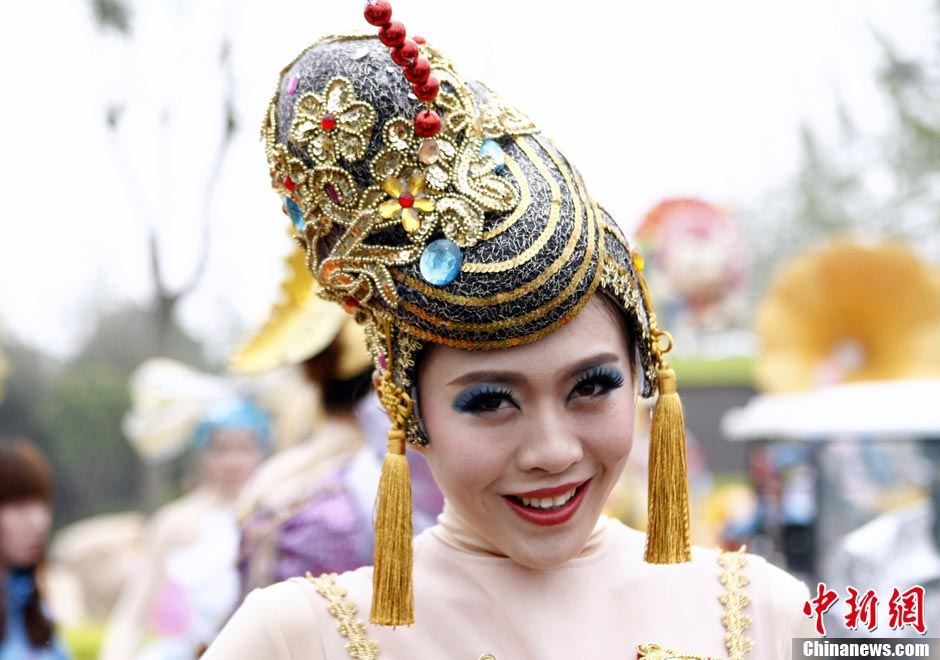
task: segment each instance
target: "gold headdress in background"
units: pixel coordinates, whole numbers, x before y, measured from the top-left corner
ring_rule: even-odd
[[[237,373],[255,373],[297,364],[322,352],[336,340],[341,343],[335,377],[342,379],[353,377],[366,369],[372,361],[365,347],[365,338],[361,326],[355,323],[343,309],[317,295],[319,287],[306,268],[305,255],[294,249],[286,258],[287,273],[280,286],[281,296],[269,312],[268,318],[260,328],[234,352],[230,360],[230,368]]]
[[[757,329],[760,345],[756,376],[761,389],[767,392],[792,392],[841,383],[940,376],[940,278],[910,249],[900,244],[868,245],[846,240],[837,242],[791,260],[782,267],[757,312]]]

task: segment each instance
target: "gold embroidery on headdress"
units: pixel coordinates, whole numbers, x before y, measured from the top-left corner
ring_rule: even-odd
[[[418,137],[410,120],[396,116],[381,127],[382,148],[368,164],[373,184],[362,191],[342,165],[364,159],[378,113],[368,103],[358,100],[351,82],[337,76],[323,90],[306,92],[298,98],[288,135],[290,146],[277,143],[277,94],[271,103],[263,131],[274,188],[299,207],[309,267],[323,283],[323,296],[344,303],[366,304],[377,294],[390,309],[400,302],[388,267],[416,262],[432,235],[439,232],[462,248],[474,245],[482,238],[485,212],[509,213],[519,206],[520,194],[510,181],[497,175],[490,159],[481,149],[484,138],[533,133],[536,129],[530,120],[490,91],[479,107],[469,87],[462,83],[451,63],[430,47],[425,49],[442,88],[434,104],[443,111],[444,123],[439,134],[432,139]],[[367,242],[376,232],[401,224],[410,238],[411,246],[395,247]],[[343,234],[323,255],[317,243],[338,225],[346,229]],[[403,204],[402,194],[406,192],[410,198]]]

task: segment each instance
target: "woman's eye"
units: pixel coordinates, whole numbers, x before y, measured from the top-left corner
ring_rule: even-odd
[[[591,396],[600,392],[601,386],[598,382],[591,380],[583,381],[577,384],[574,389],[574,393],[579,396]]]
[[[582,375],[572,390],[571,397],[598,397],[622,386],[624,382],[623,376],[619,370],[613,367],[598,367]]]
[[[460,412],[479,413],[491,412],[506,407],[513,406],[512,392],[504,389],[486,387],[473,389],[459,395],[453,405],[454,409]]]

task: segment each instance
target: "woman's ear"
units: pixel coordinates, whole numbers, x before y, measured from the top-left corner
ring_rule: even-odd
[[[373,370],[372,375],[371,381],[373,386],[376,391],[378,391],[381,385],[381,376],[378,370]]]

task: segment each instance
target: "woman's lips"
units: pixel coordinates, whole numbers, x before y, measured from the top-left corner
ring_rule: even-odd
[[[566,484],[558,487],[546,488],[503,497],[513,511],[525,520],[539,525],[548,526],[558,525],[567,521],[575,514],[589,485],[589,481]]]

